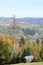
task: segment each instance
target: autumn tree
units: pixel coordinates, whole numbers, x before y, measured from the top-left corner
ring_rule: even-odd
[[[8,63],[11,59],[11,57],[13,49],[13,45],[11,36],[7,35],[1,35],[0,38],[0,64]]]
[[[43,40],[42,42],[42,46],[40,54],[40,56],[43,62]]]

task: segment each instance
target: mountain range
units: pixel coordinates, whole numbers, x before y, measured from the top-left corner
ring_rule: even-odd
[[[41,26],[43,26],[43,18],[37,18],[29,17],[25,17],[23,18],[16,18],[16,21],[19,22],[26,22],[38,24]],[[7,23],[8,23],[13,21],[13,17],[0,17],[0,23],[4,23],[2,22]]]

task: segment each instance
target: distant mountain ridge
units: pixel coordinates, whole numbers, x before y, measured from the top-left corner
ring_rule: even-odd
[[[6,17],[0,17],[0,23],[4,23],[3,22],[5,23],[12,22],[13,18],[11,17],[12,18]]]
[[[17,23],[18,21],[21,22],[26,22],[38,24],[42,26],[43,26],[43,18],[34,18],[30,17],[27,17],[23,18],[16,18]],[[0,17],[0,23],[4,23],[2,22],[6,23],[14,21],[13,20],[13,18],[11,17]]]
[[[42,26],[43,26],[43,18],[34,18],[28,17],[30,18],[26,17],[28,18],[18,18],[17,21],[27,22],[32,23],[38,24]]]

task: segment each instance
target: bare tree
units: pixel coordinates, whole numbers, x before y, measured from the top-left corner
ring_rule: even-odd
[[[16,38],[16,34],[15,36],[17,28],[17,23],[14,15],[12,25],[12,34],[14,38],[13,39],[14,46],[13,47],[15,53],[15,48]]]

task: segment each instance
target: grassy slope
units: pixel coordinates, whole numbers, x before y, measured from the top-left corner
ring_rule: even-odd
[[[43,62],[38,62],[34,63],[25,63],[13,64],[11,65],[43,65]]]

